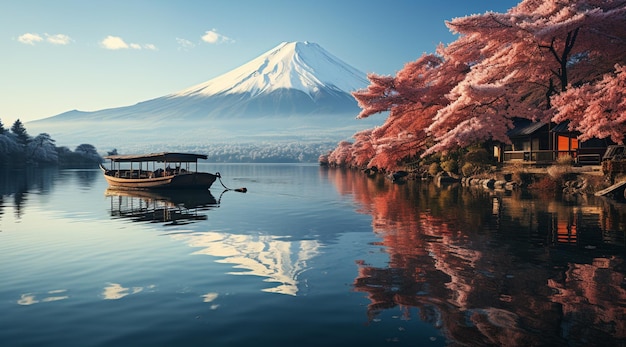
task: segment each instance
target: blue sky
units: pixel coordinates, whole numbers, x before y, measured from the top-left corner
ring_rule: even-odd
[[[92,111],[129,105],[168,94],[208,80],[231,70],[286,41],[313,41],[349,64],[367,73],[394,74],[406,63],[435,50],[438,43],[449,43],[455,39],[444,24],[445,20],[488,11],[503,12],[520,2],[507,0],[446,0],[432,1],[410,0],[251,0],[197,1],[151,0],[38,0],[0,0],[0,119],[7,128],[18,118],[24,122],[49,117],[70,110]]]

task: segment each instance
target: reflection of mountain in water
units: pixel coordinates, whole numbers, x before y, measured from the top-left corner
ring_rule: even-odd
[[[431,184],[414,182],[404,185],[395,185],[375,179],[368,179],[359,174],[331,170],[326,173],[341,194],[353,196],[361,211],[372,215],[373,230],[380,238],[389,258],[386,266],[369,265],[366,259],[359,261],[358,274],[353,284],[356,291],[367,293],[370,302],[367,312],[370,320],[386,309],[400,307],[409,320],[414,307],[418,309],[419,318],[442,330],[450,344],[519,346],[540,345],[576,345],[576,341],[593,341],[603,345],[618,345],[626,339],[626,289],[624,283],[626,261],[624,257],[625,243],[623,223],[626,210],[608,206],[601,201],[590,201],[582,206],[572,206],[561,202],[533,199],[514,192],[511,196],[460,187],[437,187]]]
[[[223,258],[218,262],[233,264],[235,268],[247,270],[229,273],[235,275],[253,275],[265,277],[265,281],[278,284],[271,288],[264,289],[263,291],[297,296],[298,290],[298,279],[301,273],[308,269],[307,262],[319,253],[320,244],[315,240],[286,241],[271,235],[242,235],[213,232],[201,232],[203,233],[179,234],[172,234],[173,239],[185,241],[191,247],[200,249],[192,254],[203,254]]]
[[[112,217],[129,219],[134,222],[142,222],[165,223],[165,225],[179,225],[201,220],[206,220],[207,216],[201,212],[220,206],[218,202],[209,190],[169,191],[156,191],[122,190],[106,189],[105,194],[110,200],[110,212]]]

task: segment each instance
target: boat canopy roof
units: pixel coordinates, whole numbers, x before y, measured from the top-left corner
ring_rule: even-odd
[[[207,155],[188,153],[159,152],[159,153],[139,154],[135,155],[110,155],[103,158],[110,160],[114,162],[197,162],[198,159],[207,159]]]

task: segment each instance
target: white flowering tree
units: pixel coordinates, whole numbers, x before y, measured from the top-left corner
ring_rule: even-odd
[[[58,161],[58,153],[56,149],[55,142],[48,133],[41,133],[35,137],[29,142],[27,146],[28,160],[32,162],[42,163],[47,164],[56,164]]]

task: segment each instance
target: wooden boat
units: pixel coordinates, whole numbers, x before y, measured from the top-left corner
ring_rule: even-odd
[[[163,152],[137,155],[111,155],[103,157],[111,162],[109,170],[101,164],[100,166],[110,187],[116,189],[209,189],[218,177],[219,173],[214,174],[197,171],[198,159],[207,159],[206,155],[187,153]]]

